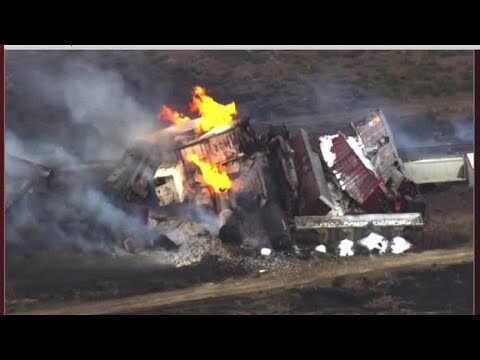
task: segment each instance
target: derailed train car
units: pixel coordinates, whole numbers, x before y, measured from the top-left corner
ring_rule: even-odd
[[[422,227],[424,204],[415,184],[405,176],[402,162],[398,154],[387,122],[382,112],[375,110],[368,113],[365,119],[352,124],[357,136],[349,137],[341,133],[319,137],[320,152],[315,152],[312,148],[309,135],[303,128],[292,137],[284,126],[269,126],[260,130],[246,121],[237,121],[199,136],[192,135],[183,137],[191,140],[179,144],[175,152],[174,160],[160,165],[156,170],[153,181],[156,195],[160,206],[184,203],[207,208],[218,214],[222,225],[220,236],[225,242],[242,243],[242,228],[253,226],[252,221],[256,220],[264,227],[274,248],[280,250],[291,249],[295,244],[295,233],[299,230],[326,230],[330,234],[339,229],[349,229],[355,234],[361,234],[357,229],[378,227],[399,232],[405,227]],[[189,160],[192,155],[196,156],[215,171],[223,171],[230,181],[229,187],[216,189],[205,181],[205,174]]]
[[[369,231],[375,230],[389,236],[402,233],[405,228],[418,228],[423,226],[423,217],[425,210],[425,202],[416,185],[405,174],[403,163],[397,152],[393,137],[384,114],[379,110],[371,110],[363,120],[352,123],[356,137],[340,134],[320,136],[320,150],[325,177],[328,181],[328,189],[336,204],[328,214],[316,214],[316,216],[296,217],[297,230],[317,230],[324,233],[327,238],[338,238],[344,236],[355,239],[362,237]]]

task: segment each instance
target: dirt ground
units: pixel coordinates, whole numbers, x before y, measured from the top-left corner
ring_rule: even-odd
[[[472,264],[465,263],[448,266],[434,266],[428,269],[374,272],[358,275],[335,278],[330,286],[313,285],[284,290],[264,291],[250,295],[224,297],[217,299],[202,300],[175,305],[169,305],[136,314],[214,314],[222,315],[237,314],[257,314],[274,315],[279,314],[318,315],[388,314],[392,315],[425,314],[472,314],[473,302],[473,290],[471,284],[473,280]]]
[[[296,267],[297,272],[285,271],[285,267],[261,273],[257,270],[243,276],[237,275],[225,280],[202,283],[178,290],[162,291],[95,301],[76,301],[36,304],[30,300],[19,313],[30,314],[131,314],[176,312],[181,313],[206,313],[239,312],[261,313],[269,306],[267,313],[318,312],[344,312],[366,313],[365,301],[371,302],[369,313],[380,311],[387,313],[397,313],[401,310],[407,313],[471,313],[472,299],[472,254],[469,246],[452,250],[432,250],[414,254],[406,254],[402,256],[358,257],[347,260],[334,261],[321,257],[305,262],[290,261],[288,267]],[[305,292],[323,298],[312,311],[312,301],[293,303],[292,306],[297,310],[276,307],[277,302],[288,301],[292,293]],[[342,298],[350,296],[350,309],[346,308]],[[446,293],[439,297],[440,292]],[[241,307],[246,302],[246,308]]]
[[[6,250],[7,314],[41,313],[216,314],[471,314],[473,305],[473,193],[464,183],[427,189],[426,241],[419,246],[420,253],[381,257],[356,257],[346,260],[331,258],[316,258],[306,261],[278,258],[239,262],[225,262],[212,257],[196,265],[174,268],[159,265],[153,257],[111,253],[24,249],[9,243]],[[466,51],[298,51],[243,51],[71,52],[6,52],[6,127],[20,138],[56,141],[70,151],[81,153],[72,147],[78,138],[88,138],[94,125],[75,122],[63,104],[42,104],[29,89],[30,75],[23,70],[41,65],[56,74],[64,64],[78,61],[93,65],[104,71],[114,71],[124,80],[126,92],[154,115],[164,103],[184,112],[193,85],[202,84],[220,102],[236,101],[241,116],[251,116],[255,121],[284,123],[292,129],[302,127],[314,133],[348,131],[350,121],[360,119],[368,108],[379,107],[389,116],[414,124],[427,118],[437,122],[455,119],[472,119],[473,93],[473,53]]]
[[[431,238],[442,241],[427,241],[413,254],[378,256],[360,256],[344,260],[333,257],[314,257],[308,260],[282,259],[277,261],[261,259],[252,264],[224,261],[211,257],[196,265],[179,268],[168,268],[157,264],[153,258],[145,256],[118,256],[104,253],[84,254],[47,251],[41,253],[29,252],[7,251],[7,312],[11,314],[33,313],[46,314],[66,313],[209,314],[469,314],[473,312],[473,249],[471,236],[473,227],[472,207],[473,193],[463,183],[444,187],[443,191],[427,193],[432,205],[427,208],[426,221],[438,222]],[[440,209],[445,206],[455,207],[455,216],[444,217],[441,223],[437,217]],[[264,273],[259,272],[263,269],[269,269]]]

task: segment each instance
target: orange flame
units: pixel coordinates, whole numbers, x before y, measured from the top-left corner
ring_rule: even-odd
[[[237,114],[236,106],[234,102],[232,102],[226,105],[222,105],[206,94],[206,89],[199,86],[195,86],[192,93],[193,97],[190,105],[190,109],[192,112],[196,112],[201,116],[198,120],[197,125],[196,132],[199,133],[205,132],[219,126],[227,125],[233,121],[233,117]]]
[[[216,193],[222,193],[226,191],[231,188],[232,184],[231,180],[228,176],[226,169],[221,165],[214,164],[200,160],[199,156],[196,154],[188,154],[186,158],[189,162],[193,162],[196,166],[200,168],[202,175],[203,179],[205,183],[212,187]]]
[[[187,121],[191,120],[190,118],[178,112],[173,110],[167,106],[163,105],[161,111],[158,115],[159,120],[164,120],[169,121],[173,124],[175,125],[179,125],[186,122]]]
[[[199,134],[206,132],[216,127],[230,124],[237,113],[236,104],[232,102],[226,105],[222,105],[206,94],[206,89],[199,86],[195,86],[192,91],[192,100],[190,104],[190,110],[200,116],[196,121],[197,121],[195,132]],[[158,115],[158,119],[164,121],[169,121],[174,125],[180,125],[192,119],[164,105]]]

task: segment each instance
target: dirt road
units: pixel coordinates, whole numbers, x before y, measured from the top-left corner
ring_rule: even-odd
[[[285,290],[309,285],[316,286],[331,286],[332,282],[341,277],[372,273],[380,271],[399,271],[403,269],[424,269],[436,266],[444,266],[463,263],[471,263],[473,259],[473,251],[469,247],[451,250],[438,250],[394,256],[356,258],[334,263],[305,263],[305,272],[298,276],[285,278],[266,273],[237,280],[203,284],[180,290],[153,293],[137,296],[133,296],[117,299],[94,302],[72,303],[32,309],[21,314],[122,314],[146,312],[163,307],[217,298],[267,292],[280,289]]]

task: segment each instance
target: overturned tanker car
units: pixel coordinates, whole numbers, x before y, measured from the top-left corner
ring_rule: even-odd
[[[422,228],[425,204],[414,183],[407,178],[384,114],[379,110],[371,110],[363,120],[351,124],[357,136],[347,136],[341,133],[320,136],[316,143],[303,128],[292,136],[285,126],[254,124],[245,119],[234,121],[227,125],[217,127],[199,136],[194,130],[195,120],[176,127],[171,137],[175,141],[174,152],[161,162],[154,155],[154,146],[142,151],[137,149],[136,155],[126,155],[122,163],[106,182],[111,189],[128,187],[128,198],[137,193],[137,198],[147,199],[149,192],[156,200],[155,206],[160,209],[173,208],[184,205],[207,209],[217,214],[220,225],[219,237],[227,244],[241,245],[251,231],[260,227],[267,234],[273,249],[289,251],[295,247],[297,235],[307,230],[323,236],[327,241],[346,236],[357,239],[372,230],[391,236],[402,234],[405,229]],[[118,187],[123,180],[126,185]],[[171,128],[162,131],[172,132]]]

